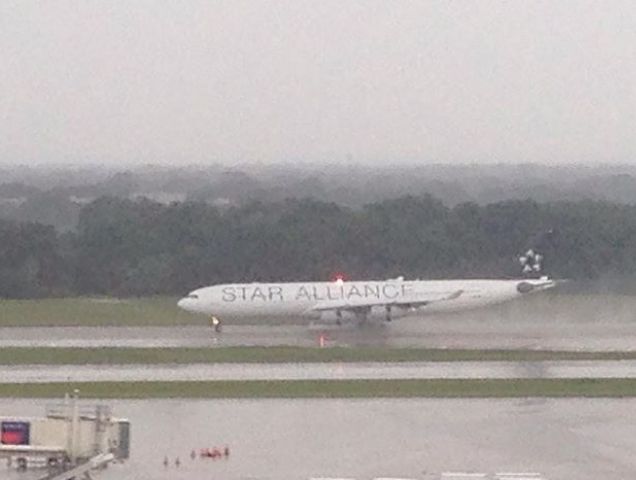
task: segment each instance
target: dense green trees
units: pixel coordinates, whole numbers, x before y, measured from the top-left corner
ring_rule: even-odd
[[[71,263],[68,258],[64,258],[63,238],[57,235],[53,227],[30,223],[19,224],[0,220],[0,297],[26,298],[67,293],[72,288],[69,267]]]
[[[517,254],[532,244],[538,233],[555,229],[549,241],[541,239],[547,273],[564,278],[636,277],[636,207],[600,202],[576,202],[538,203],[531,201],[502,202],[483,206],[467,202],[450,208],[430,196],[397,198],[355,209],[313,200],[291,200],[274,203],[257,203],[221,210],[203,203],[177,203],[166,206],[146,200],[135,201],[104,197],[82,208],[77,232],[60,234],[52,228],[33,223],[0,222],[0,297],[19,297],[73,294],[141,295],[165,293],[180,294],[198,286],[220,282],[317,280],[329,278],[335,272],[344,272],[352,278],[385,278],[399,275],[414,278],[518,276]]]

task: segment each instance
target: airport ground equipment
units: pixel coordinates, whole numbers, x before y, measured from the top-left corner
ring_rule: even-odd
[[[6,459],[8,467],[23,470],[30,468],[47,467],[55,480],[62,479],[61,472],[79,469],[75,476],[78,480],[87,472],[94,468],[102,467],[115,460],[122,461],[129,457],[130,435],[130,423],[126,420],[113,417],[110,407],[106,405],[80,405],[77,392],[71,397],[67,396],[62,404],[47,405],[44,417],[0,417],[0,459]]]

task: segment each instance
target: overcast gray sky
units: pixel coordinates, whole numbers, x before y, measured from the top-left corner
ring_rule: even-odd
[[[438,1],[205,1],[109,0],[47,1],[3,0],[0,4],[0,163],[58,163],[167,164],[305,161],[384,163],[449,162],[636,163],[636,4],[632,1]]]

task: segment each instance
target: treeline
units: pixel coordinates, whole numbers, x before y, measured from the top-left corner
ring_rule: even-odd
[[[221,282],[325,280],[339,271],[354,279],[387,278],[401,275],[410,278],[519,276],[518,254],[532,245],[538,234],[553,229],[553,235],[542,241],[546,272],[556,277],[578,279],[636,277],[636,207],[602,202],[574,202],[538,203],[531,201],[510,201],[481,206],[468,202],[450,208],[430,196],[391,199],[354,209],[312,200],[292,200],[274,203],[254,203],[222,210],[204,203],[177,203],[167,206],[146,200],[134,201],[109,197],[101,198],[81,209],[77,232],[58,233],[51,227],[30,223],[0,222],[0,296],[12,298],[69,295],[116,295],[181,294],[196,287]]]
[[[430,194],[452,207],[462,203],[473,202],[481,205],[521,199],[531,199],[541,203],[590,200],[636,205],[636,166],[625,165],[590,167],[578,166],[512,165],[395,165],[376,167],[339,162],[328,165],[241,165],[230,168],[217,165],[182,167],[144,166],[120,172],[105,166],[68,167],[64,168],[28,167],[0,168],[0,218],[21,222],[34,222],[52,225],[61,232],[76,232],[82,207],[103,196],[134,200],[144,197],[166,205],[176,202],[203,202],[223,208],[243,206],[253,202],[276,203],[289,198],[307,198],[357,209],[366,205],[406,195]]]

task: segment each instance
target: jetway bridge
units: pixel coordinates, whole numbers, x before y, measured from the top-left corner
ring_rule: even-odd
[[[71,397],[67,396],[63,403],[46,406],[44,417],[0,417],[0,459],[5,459],[7,468],[15,468],[22,471],[36,468],[47,469],[48,473],[42,478],[48,480],[61,480],[87,477],[92,469],[105,468],[111,461],[122,461],[128,459],[130,446],[130,424],[127,420],[113,417],[111,409],[108,405],[80,405],[77,392]]]

